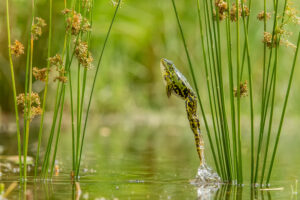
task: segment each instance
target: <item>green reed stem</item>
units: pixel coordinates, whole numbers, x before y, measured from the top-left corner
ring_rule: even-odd
[[[264,128],[266,120],[267,113],[269,102],[269,96],[270,95],[265,95],[270,93],[272,84],[272,79],[270,84],[270,88],[268,91],[269,76],[270,72],[273,48],[271,48],[269,58],[268,64],[268,68],[266,72],[266,83],[262,83],[264,84],[263,89],[264,87],[264,90],[261,115],[260,131],[258,143],[256,160],[256,164],[255,173],[254,177],[253,182],[256,183],[258,175],[258,173],[260,158],[261,149],[263,138],[264,132]],[[278,0],[276,0],[275,9],[275,16],[273,27],[272,35],[272,39],[271,44],[273,44],[274,40],[275,31],[277,26],[277,22],[278,10],[279,5],[278,4]],[[272,73],[272,77],[273,75],[274,73]],[[275,69],[274,67],[273,72],[274,72],[274,68]]]
[[[80,144],[80,132],[81,134],[80,127],[80,75],[81,67],[80,69],[80,64],[78,61],[78,66],[77,70],[78,68],[77,79],[77,135],[76,139],[77,137],[76,148],[76,163],[78,163],[79,148]]]
[[[246,41],[245,41],[244,40],[243,53],[242,59],[241,70],[241,74],[240,76],[242,80],[243,74],[245,61],[246,55],[247,57],[246,52]],[[250,22],[250,18],[252,11],[251,13],[252,0],[249,0],[249,4],[248,8],[250,12],[249,13],[249,17],[248,15],[247,20],[246,31],[245,29],[243,30],[247,32],[248,35],[249,26]],[[244,11],[244,7],[242,7],[243,13]],[[244,2],[240,2],[242,3],[243,6],[244,4]],[[246,37],[245,39],[246,40]]]
[[[66,84],[64,83],[62,83],[62,95],[61,100],[58,101],[61,102],[57,105],[59,105],[57,109],[58,111],[60,108],[60,115],[58,124],[56,140],[54,149],[53,153],[51,169],[50,177],[52,178],[53,176],[54,167],[55,163],[58,146],[58,144],[60,136],[61,125],[63,113],[64,103],[65,96],[65,92]],[[73,54],[71,58],[71,61],[69,61],[69,46],[68,44],[67,51],[66,61],[65,62],[67,67],[66,72],[67,74],[70,73],[70,68],[74,53]],[[64,54],[66,45],[65,44],[63,51],[63,56]],[[52,146],[52,142],[51,141],[50,152],[51,151]],[[47,174],[45,175],[48,175],[48,163],[47,166]],[[70,37],[70,34],[66,33],[68,34],[65,35]],[[50,154],[51,153],[49,153],[48,158],[49,161]]]
[[[237,121],[238,121],[237,125],[238,131],[237,129],[238,136],[238,140],[237,138],[238,144],[238,170],[238,182],[240,185],[243,181],[242,166],[241,144],[241,131],[240,114],[241,116],[240,109],[240,66],[240,41],[239,14],[239,9],[236,9],[236,34],[237,46],[236,44],[237,52],[236,64],[237,66]],[[236,0],[236,4],[237,8],[239,4],[239,2],[240,1]]]
[[[270,93],[272,89],[272,84],[273,86],[273,93],[272,98],[270,115],[268,131],[266,145],[264,157],[261,179],[260,183],[262,184],[263,182],[266,166],[267,159],[269,146],[271,133],[272,129],[273,115],[274,104],[276,83],[277,65],[278,61],[278,46],[276,46],[275,53],[275,63],[273,69],[271,80],[270,87],[267,98],[267,102],[269,101]],[[284,7],[282,13],[281,25],[282,23],[283,25],[285,18],[287,4],[287,0],[285,0]],[[280,44],[281,36],[279,36],[278,41],[275,42],[278,44]],[[267,106],[265,109],[267,110]],[[274,82],[273,80],[274,78]]]
[[[22,177],[22,161],[21,156],[22,152],[21,147],[20,126],[19,121],[19,115],[17,101],[16,85],[15,83],[14,68],[12,59],[11,48],[11,44],[10,27],[9,8],[9,4],[8,0],[6,0],[6,9],[7,27],[8,45],[8,50],[10,66],[12,83],[13,94],[14,102],[15,115],[16,119],[17,135],[18,150],[20,175],[20,180]]]
[[[68,77],[69,86],[70,98],[71,116],[71,120],[72,138],[72,171],[74,172],[76,167],[76,163],[75,148],[75,127],[74,110],[73,96],[72,83],[72,74],[71,76],[72,70],[69,70]],[[70,53],[71,34],[71,33],[69,29],[66,35],[68,35],[67,48],[67,55],[66,62],[69,61]],[[75,7],[74,0],[72,0],[71,3],[71,7],[74,11]],[[72,19],[73,21],[73,18]]]
[[[37,175],[37,171],[39,160],[40,147],[41,145],[42,135],[44,122],[44,118],[46,103],[48,88],[48,81],[49,83],[48,77],[50,66],[50,60],[51,52],[52,34],[52,0],[49,0],[49,31],[48,42],[47,67],[47,71],[45,84],[43,101],[42,106],[42,113],[41,117],[39,133],[38,140],[38,145],[37,150],[35,167],[34,176],[35,178]]]
[[[42,174],[45,178],[45,176],[48,171],[49,166],[48,168],[49,159],[51,151],[52,143],[54,135],[55,127],[56,127],[56,123],[59,107],[61,100],[61,96],[62,92],[61,91],[60,93],[61,89],[60,85],[61,87],[60,81],[57,85],[56,94],[54,110],[54,112],[53,116],[51,129],[46,150],[44,157],[44,159],[42,167]]]
[[[208,29],[207,34],[209,37],[211,49],[212,65],[210,68],[210,72],[212,83],[215,111],[216,109],[216,116],[218,128],[219,131],[218,134],[220,146],[222,150],[224,158],[224,164],[220,165],[221,169],[225,171],[226,177],[225,181],[226,180],[231,180],[230,170],[229,166],[228,151],[225,134],[225,128],[224,124],[223,115],[222,105],[220,97],[220,90],[218,90],[220,83],[219,85],[219,80],[220,80],[217,74],[219,63],[220,63],[219,56],[218,46],[216,34],[216,29],[213,22],[213,17],[212,12],[213,14],[212,2],[210,5],[210,12],[208,8],[208,4],[207,0],[204,3],[206,13],[206,17],[207,29]],[[211,23],[210,17],[212,17],[212,21]],[[217,103],[218,107],[217,109],[216,105]],[[207,49],[210,50],[210,48]],[[212,32],[213,29],[213,34]]]
[[[266,184],[269,184],[273,167],[274,162],[277,151],[279,140],[281,135],[282,127],[284,121],[286,110],[287,105],[289,97],[291,86],[293,80],[294,72],[297,61],[299,49],[300,43],[300,33],[299,31],[297,46],[295,54],[291,71],[290,75],[289,80],[287,91],[285,97],[285,99],[280,121],[279,126],[276,137],[274,148],[272,152],[272,156],[266,182]]]
[[[63,106],[64,102],[65,90],[65,84],[63,83],[61,88],[59,87],[60,85],[60,83],[58,83],[57,90],[56,101],[54,111],[53,119],[52,123],[51,132],[49,138],[47,147],[44,161],[43,166],[43,171],[44,177],[47,177],[48,175],[49,163],[52,146],[53,139],[54,135],[55,127],[56,127],[57,117],[60,106]],[[74,55],[75,47],[74,47],[72,55],[70,61],[67,56],[65,63],[66,67],[66,74],[68,74],[71,66]],[[60,128],[59,126],[58,133],[56,134],[60,134]],[[54,151],[55,153],[57,150],[57,148],[55,148]],[[77,43],[79,37],[77,37],[76,42]],[[61,118],[59,122],[60,124],[61,122]]]
[[[29,33],[29,37],[27,47],[26,65],[25,74],[25,86],[24,93],[25,95],[28,94],[28,86],[29,82],[28,84],[29,69],[30,53],[30,37],[31,37]],[[26,126],[27,114],[25,110],[25,109],[27,106],[27,98],[25,98],[24,110],[23,115],[23,139],[25,138],[26,132]],[[25,147],[23,143],[23,151],[23,153],[25,149],[24,148]]]
[[[202,22],[201,17],[201,12],[199,0],[197,0],[197,6],[199,25],[201,38],[202,50],[204,60],[206,77],[207,82],[207,86],[209,97],[210,106],[212,117],[213,122],[213,126],[215,134],[216,144],[218,153],[218,157],[221,164],[224,163],[224,159],[220,150],[219,139],[217,132],[218,134],[218,132],[216,128],[215,115],[214,110],[212,105],[211,88],[208,71],[207,55],[205,50],[204,39]],[[222,167],[221,170],[221,175],[224,180],[225,178],[225,173]]]
[[[73,166],[72,170],[75,171],[76,165],[75,147],[75,133],[74,128],[75,122],[74,117],[73,100],[72,83],[71,69],[69,72],[69,83],[70,99],[71,115],[72,137],[72,166]]]
[[[196,91],[200,106],[202,114],[206,128],[209,140],[210,145],[211,147],[214,160],[218,172],[220,171],[219,168],[216,158],[215,150],[214,149],[209,128],[205,114],[202,102],[200,96],[196,80],[192,64],[187,47],[183,32],[178,15],[176,7],[174,0],[172,0],[172,2],[173,6],[177,21],[178,26],[180,30],[180,32],[185,50],[189,65],[190,70],[191,72],[193,81]]]
[[[84,104],[84,99],[86,86],[87,76],[87,72],[88,68],[86,66],[84,69],[83,80],[82,87],[81,98],[80,113],[79,117],[80,115],[79,124],[79,131],[81,131],[82,116]],[[93,11],[94,1],[92,1],[92,6],[91,10],[89,14],[89,19],[91,26],[92,27],[93,20],[92,22]],[[88,32],[87,35],[87,42],[89,48],[90,46],[90,40],[91,32]],[[85,12],[86,14],[86,10],[85,8]],[[78,140],[80,138],[79,136]],[[79,148],[80,147],[76,148],[79,149]]]
[[[254,114],[253,95],[252,76],[252,68],[250,54],[248,36],[248,25],[249,19],[246,26],[244,11],[244,3],[245,2],[241,1],[242,9],[242,15],[245,38],[245,45],[247,58],[248,72],[249,83],[250,101],[250,107],[251,131],[251,181],[253,176],[254,170]]]
[[[27,75],[26,78],[27,80],[25,81],[28,81],[28,93],[25,94],[25,99],[29,96],[27,105],[26,103],[24,109],[26,113],[26,118],[25,133],[25,137],[23,147],[24,161],[23,159],[24,165],[24,173],[23,171],[24,177],[25,182],[27,178],[27,155],[28,151],[29,133],[31,117],[31,103],[32,83],[32,74],[33,56],[34,40],[31,32],[30,43],[30,47],[29,66],[29,71],[28,69],[29,75],[29,81]],[[34,23],[35,4],[35,0],[32,0],[32,15],[31,28]]]
[[[76,178],[78,179],[80,167],[82,153],[83,149],[84,141],[86,133],[87,121],[88,119],[91,102],[94,90],[97,77],[102,59],[107,42],[110,35],[111,30],[115,20],[117,13],[119,9],[121,0],[119,0],[117,5],[112,19],[107,33],[105,39],[100,55],[96,68],[95,76],[94,77],[91,91],[90,93],[88,105],[86,113],[82,136],[80,150],[79,157],[76,169]]]
[[[65,92],[65,86],[64,82],[62,87],[63,87],[61,104],[60,113],[59,122],[57,130],[57,134],[56,139],[54,151],[52,161],[50,177],[52,178],[53,177],[53,173],[56,157],[58,146],[58,144],[60,136],[61,125],[63,113],[64,104]]]
[[[74,112],[73,101],[72,80],[72,76],[71,74],[72,70],[69,70],[68,76],[69,88],[70,94],[70,98],[71,116],[71,120],[72,138],[72,170],[75,171],[76,165],[75,147],[75,130],[74,125],[75,127]],[[66,60],[69,60],[69,56],[70,40],[71,36],[69,33],[69,41],[67,47],[67,56]]]
[[[223,115],[222,117],[222,121],[224,125],[224,128],[225,132],[224,132],[226,144],[226,148],[225,148],[227,152],[229,162],[227,163],[228,167],[228,175],[230,180],[232,180],[232,173],[231,175],[232,169],[232,164],[231,149],[229,136],[229,132],[227,118],[226,110],[224,93],[223,78],[222,73],[223,75],[222,68],[222,59],[221,48],[222,50],[221,44],[220,27],[219,12],[217,7],[217,26],[218,46],[218,50],[219,48],[218,54],[219,52],[218,59],[218,69],[219,83],[220,95],[222,111]]]
[[[24,148],[24,178],[26,182],[27,174],[27,156],[28,150],[29,134],[29,130],[31,118],[31,102],[32,84],[32,74],[33,56],[33,47],[34,42],[33,41],[33,37],[31,40],[30,54],[30,58],[29,75],[29,84],[28,97],[27,113],[26,126],[26,130]],[[27,95],[24,96],[27,98]]]
[[[84,105],[84,98],[86,86],[87,67],[84,67],[84,71],[82,83],[82,91],[80,95],[80,86],[79,88],[80,82],[80,68],[78,68],[78,91],[77,91],[79,96],[77,96],[79,103],[77,109],[77,134],[76,159],[77,159],[76,163],[78,163],[80,146],[80,141],[82,118],[83,109]],[[88,47],[91,47],[89,46],[90,40],[90,32],[87,33],[88,42],[87,40]],[[84,12],[84,16],[86,16],[87,9],[85,7]],[[92,17],[91,12],[89,16],[89,21],[91,21]],[[81,99],[80,97],[81,94]]]
[[[219,131],[217,135],[219,139],[219,145],[222,152],[225,152],[222,155],[224,159],[224,163],[220,163],[220,167],[224,172],[226,180],[230,179],[229,178],[228,167],[228,158],[225,149],[226,151],[226,146],[224,142],[224,127],[223,125],[221,106],[218,88],[218,81],[216,73],[216,66],[218,62],[217,58],[218,56],[218,50],[214,51],[213,47],[217,47],[217,43],[214,43],[214,38],[216,41],[216,37],[213,37],[212,30],[216,31],[211,27],[214,27],[210,20],[211,15],[208,8],[208,2],[204,1],[206,16],[205,20],[208,31],[206,32],[210,42],[211,50],[208,48],[211,54],[212,60],[212,65],[210,65],[210,77],[212,81],[212,84],[214,105],[216,113],[216,118],[218,130]],[[209,43],[207,43],[207,46],[209,46]],[[215,32],[214,32],[214,36],[216,35]]]
[[[266,66],[267,52],[266,53],[267,48],[266,43],[264,43],[263,60],[263,72],[262,85],[261,102],[261,110],[260,123],[260,127],[262,127],[264,111],[265,89],[266,70]],[[266,5],[266,0],[264,0],[264,34],[266,31],[267,26]],[[254,184],[256,182],[254,172],[251,172],[251,183]],[[260,129],[259,140],[258,145],[260,145],[260,141],[262,140],[262,133]],[[255,172],[256,174],[256,170],[255,168]]]
[[[236,119],[235,102],[233,90],[234,90],[233,68],[232,49],[231,29],[230,20],[228,17],[226,20],[226,25],[227,45],[227,50],[229,66],[228,65],[229,71],[229,86],[230,102],[231,112],[232,134],[233,154],[233,174],[236,176],[232,179],[237,179],[238,162],[237,151],[237,141],[236,137],[237,133],[236,126]],[[230,10],[230,2],[228,1],[227,0],[228,10]]]
[[[278,47],[276,47],[275,52],[275,58],[274,69],[275,71],[273,84],[273,88],[271,107],[269,123],[268,127],[269,126],[267,134],[267,139],[265,151],[264,158],[263,166],[262,171],[260,182],[261,186],[262,185],[264,177],[266,164],[268,152],[269,147],[270,139],[272,128],[273,117],[274,105],[275,100],[276,86],[277,71],[278,55]]]
[[[224,156],[226,171],[229,180],[230,172],[229,165],[229,161],[230,163],[228,156],[229,155],[227,146],[226,135],[226,130],[223,116],[224,116],[221,97],[220,82],[220,77],[218,76],[219,72],[220,61],[219,57],[220,57],[219,45],[216,34],[216,29],[215,24],[213,20],[213,6],[211,1],[210,4],[210,10],[209,12],[208,5],[209,7],[207,0],[205,2],[205,6],[208,20],[210,37],[210,42],[212,47],[216,47],[211,49],[211,51],[213,59],[213,64],[212,69],[213,75],[212,80],[214,80],[215,84],[216,103],[218,106],[218,112],[219,124],[221,131],[222,137],[221,141],[223,144]],[[212,17],[212,19],[210,22],[210,17]]]

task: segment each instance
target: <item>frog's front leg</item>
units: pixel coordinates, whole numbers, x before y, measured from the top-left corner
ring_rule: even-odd
[[[169,84],[167,85],[166,86],[166,93],[168,98],[170,98],[173,88],[173,86]]]

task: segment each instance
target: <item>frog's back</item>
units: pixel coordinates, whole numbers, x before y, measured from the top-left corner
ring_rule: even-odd
[[[183,74],[174,66],[174,71],[176,75],[177,80],[176,80],[177,82],[174,86],[174,90],[175,94],[181,96],[179,97],[187,98],[189,96],[194,95],[194,92],[192,88]]]

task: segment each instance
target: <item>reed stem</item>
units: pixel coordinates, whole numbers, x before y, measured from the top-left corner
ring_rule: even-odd
[[[279,126],[276,137],[274,148],[272,152],[272,156],[266,182],[266,184],[269,184],[270,182],[271,175],[275,158],[277,151],[279,140],[281,135],[282,127],[284,121],[286,110],[290,92],[291,87],[294,75],[295,68],[297,61],[299,49],[300,43],[300,33],[299,31],[298,38],[298,39],[296,51],[294,56],[293,63],[289,79],[287,91],[285,97],[284,104],[280,120]]]
[[[115,21],[116,16],[119,9],[121,0],[118,0],[118,3],[114,12],[114,14],[111,22],[107,33],[105,38],[104,42],[100,55],[96,68],[95,76],[94,77],[91,91],[89,97],[88,107],[87,108],[85,120],[83,130],[81,141],[81,143],[79,157],[76,169],[76,178],[78,179],[80,167],[81,159],[86,132],[87,123],[88,119],[91,102],[94,90],[97,77],[100,67],[100,66],[104,52],[108,39],[109,38],[112,27]]]
[[[8,51],[10,67],[12,84],[13,93],[14,103],[15,116],[16,120],[17,137],[18,149],[19,167],[19,171],[20,179],[22,179],[22,164],[21,153],[22,155],[21,144],[20,128],[19,119],[19,114],[17,100],[17,96],[15,80],[14,69],[12,58],[11,49],[11,44],[10,27],[9,8],[9,2],[10,1],[6,0],[6,9],[7,27],[8,46]]]
[[[48,81],[49,83],[48,77],[49,79],[50,62],[51,51],[52,35],[52,0],[49,0],[49,26],[48,45],[47,64],[47,71],[45,84],[43,100],[42,107],[42,113],[41,117],[39,133],[38,140],[38,144],[36,157],[35,168],[34,177],[38,176],[37,175],[37,170],[39,162],[39,156],[41,143],[43,130],[44,121],[44,117],[46,104],[48,89]]]

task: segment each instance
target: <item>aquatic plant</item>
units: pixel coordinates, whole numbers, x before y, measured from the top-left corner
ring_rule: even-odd
[[[14,99],[16,118],[19,159],[20,177],[21,180],[27,180],[27,157],[30,129],[30,123],[35,116],[41,115],[37,149],[34,173],[35,177],[46,178],[52,177],[55,170],[55,162],[60,136],[61,125],[63,116],[66,88],[69,85],[71,107],[72,131],[71,137],[72,141],[72,175],[78,179],[79,175],[80,163],[88,119],[88,115],[97,76],[103,55],[121,0],[117,2],[114,14],[103,45],[97,65],[91,92],[89,96],[89,100],[84,123],[84,129],[81,131],[82,119],[84,105],[87,76],[87,70],[93,67],[93,57],[90,51],[90,46],[92,23],[94,0],[89,0],[69,1],[65,0],[63,13],[66,23],[66,30],[64,34],[64,44],[61,53],[56,53],[53,57],[52,48],[52,36],[53,26],[52,22],[53,6],[53,1],[49,0],[49,18],[48,25],[41,17],[36,17],[35,0],[30,1],[32,5],[31,14],[31,26],[28,39],[25,75],[25,85],[24,92],[17,96],[16,89],[12,56],[18,57],[24,54],[24,47],[22,43],[17,40],[11,45],[9,17],[9,1],[6,1],[7,28],[8,38],[8,51],[10,62]],[[57,73],[52,82],[56,82],[56,95],[55,97],[53,115],[50,132],[42,163],[41,170],[39,174],[40,160],[40,154],[42,143],[44,128],[44,121],[48,96],[48,89],[50,82],[50,73]],[[34,45],[42,35],[45,26],[49,27],[48,31],[47,66],[44,68],[33,67],[34,53]],[[71,71],[71,67],[73,63],[73,58],[77,58],[78,63],[77,80],[77,108],[74,107],[73,100]],[[32,89],[33,77],[37,80],[41,81],[45,83],[42,100]],[[19,114],[18,105],[22,108],[24,119],[24,139],[21,141],[19,122]],[[76,133],[75,130],[75,111],[76,109]],[[83,69],[83,75],[80,74]],[[20,149],[23,145],[23,151]]]
[[[66,84],[69,85],[71,107],[72,151],[72,167],[71,178],[78,180],[79,176],[81,159],[83,150],[84,140],[86,132],[86,127],[88,120],[88,115],[96,81],[103,54],[119,7],[120,1],[118,3],[116,8],[102,48],[96,68],[96,72],[94,76],[91,92],[89,96],[89,100],[84,123],[84,129],[81,130],[84,105],[87,76],[87,72],[93,65],[93,58],[91,53],[89,50],[91,35],[93,10],[94,0],[89,1],[83,1],[71,2],[71,9],[67,9],[67,4],[65,1],[65,7],[63,12],[65,16],[66,20],[65,46],[61,57],[58,55],[49,59],[51,65],[55,65],[59,76],[55,77],[54,81],[58,80],[53,120],[46,150],[43,162],[41,176],[45,178],[52,177],[54,172],[56,155],[58,147],[63,112]],[[77,72],[77,105],[75,110],[72,81],[72,72],[70,68],[74,57],[77,58],[78,63]],[[56,124],[58,123],[56,138],[54,142]],[[65,59],[64,64],[60,61],[64,59],[65,55]],[[72,40],[73,42],[73,48],[71,51]],[[76,110],[76,124],[75,121],[75,112]],[[52,159],[50,159],[51,153],[52,151]],[[80,74],[83,69],[83,75]],[[88,2],[89,6],[86,6]],[[50,170],[50,175],[48,174]]]
[[[212,153],[216,169],[222,178],[224,182],[243,184],[243,157],[242,152],[243,142],[241,134],[241,110],[246,108],[241,106],[241,101],[248,98],[250,124],[247,128],[250,133],[251,149],[251,185],[264,183],[269,184],[283,124],[298,54],[300,35],[299,29],[295,29],[299,34],[296,46],[286,38],[290,35],[285,26],[290,23],[299,24],[297,13],[288,0],[282,4],[277,0],[273,1],[273,12],[267,12],[267,4],[264,0],[264,8],[257,16],[257,20],[263,21],[264,30],[262,39],[263,43],[261,50],[264,56],[262,66],[262,84],[253,86],[252,73],[253,67],[259,67],[253,65],[253,51],[258,51],[251,46],[248,35],[251,13],[252,1],[233,1],[223,0],[207,1],[196,1],[200,35],[200,41],[202,48],[202,55],[206,79],[207,93],[210,102],[207,106],[210,110],[211,118],[207,117],[206,107],[198,90],[198,85],[195,71],[187,45],[177,9],[175,0],[171,0],[177,23],[187,58],[188,64],[196,92]],[[283,106],[279,126],[276,132],[274,130],[276,125],[273,118],[274,114],[275,97],[277,86],[278,61],[281,55],[280,44],[296,49],[294,55]],[[253,88],[258,86],[262,88],[260,104],[254,105]],[[254,117],[254,112],[258,108],[260,112],[259,130],[255,130]],[[275,142],[273,150],[269,152],[271,137]],[[267,23],[272,25],[271,32],[267,31]],[[228,85],[224,84],[227,73],[228,71]],[[267,171],[267,160],[271,162]],[[258,134],[258,140],[255,142],[255,134]],[[222,50],[225,41],[226,51]],[[273,154],[270,160],[268,157],[269,153]],[[263,150],[263,141],[267,144]],[[246,70],[248,78],[244,76]],[[211,119],[212,127],[208,123]],[[230,112],[226,109],[230,108]]]

